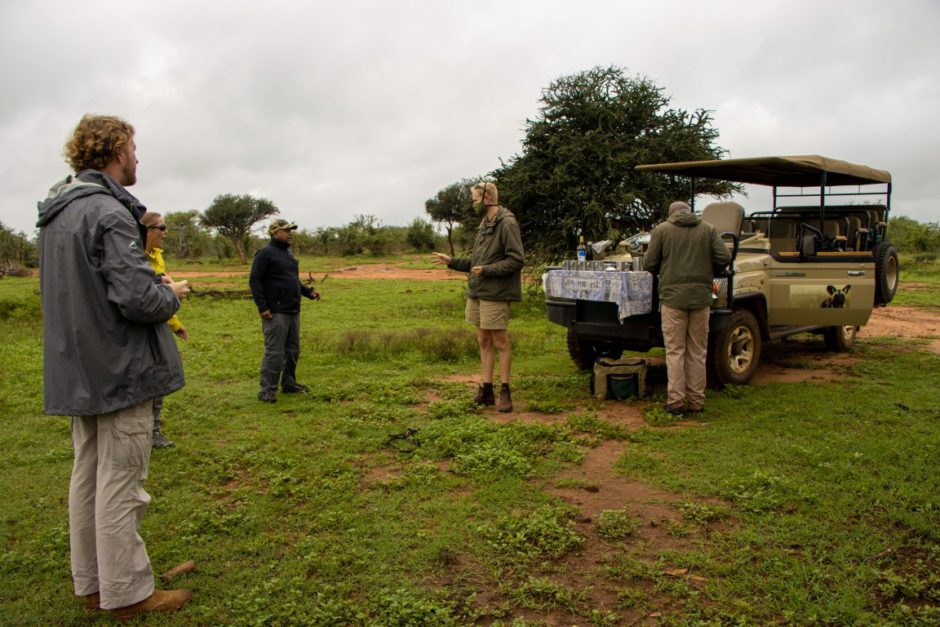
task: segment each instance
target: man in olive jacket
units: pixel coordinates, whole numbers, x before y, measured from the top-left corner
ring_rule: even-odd
[[[466,320],[476,326],[484,381],[480,385],[474,402],[487,406],[495,404],[493,378],[496,350],[499,354],[501,387],[498,411],[509,412],[513,409],[510,389],[511,351],[508,329],[510,302],[521,300],[521,272],[525,259],[519,226],[512,212],[498,204],[498,192],[494,183],[481,181],[470,188],[474,206],[483,217],[478,229],[470,258],[453,258],[441,253],[433,253],[432,262],[459,271],[468,272],[468,297],[465,313]]]
[[[661,324],[665,343],[668,380],[666,410],[675,414],[683,412],[687,401],[689,411],[700,412],[704,409],[706,378],[706,362],[709,320],[713,278],[731,262],[730,253],[715,228],[690,211],[689,205],[682,201],[670,204],[669,218],[654,229],[644,261],[645,270],[659,275],[659,297],[661,305]]]
[[[155,591],[152,568],[138,528],[151,499],[143,489],[150,457],[153,401],[184,386],[182,363],[167,320],[176,312],[189,289],[187,282],[165,282],[157,278],[146,258],[139,219],[145,209],[125,188],[135,183],[137,160],[132,126],[113,116],[84,115],[66,146],[66,156],[75,173],[53,187],[47,199],[39,204],[39,243],[40,283],[44,328],[44,401],[47,414],[70,416],[74,457],[69,494],[69,527],[74,590],[88,609],[112,609],[118,618],[128,618],[143,612],[172,611],[185,604],[192,596],[186,590]]]

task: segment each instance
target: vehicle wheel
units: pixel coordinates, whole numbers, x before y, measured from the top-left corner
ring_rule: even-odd
[[[710,382],[714,387],[720,387],[727,384],[746,385],[756,372],[760,358],[762,342],[759,326],[753,314],[744,308],[733,312],[730,324],[710,337],[707,360],[709,368]]]
[[[899,280],[899,265],[897,252],[894,246],[887,242],[881,242],[875,252],[875,305],[889,304],[897,291]]]
[[[591,342],[578,337],[574,332],[572,328],[569,327],[567,335],[567,343],[569,354],[577,366],[582,370],[592,370],[594,366],[596,359],[601,356],[617,359],[622,355],[622,349],[618,347],[608,345],[598,346]]]
[[[848,325],[844,326],[836,326],[828,327],[823,330],[823,335],[827,349],[833,352],[846,352],[850,351],[854,343],[858,327],[854,325]]]
[[[593,344],[578,337],[575,333],[573,329],[569,327],[567,335],[567,343],[569,354],[577,366],[582,370],[592,370],[597,356],[597,351]]]

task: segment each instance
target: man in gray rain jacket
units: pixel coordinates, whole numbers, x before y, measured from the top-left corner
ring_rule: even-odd
[[[145,208],[124,187],[136,183],[136,150],[133,127],[116,117],[85,115],[65,147],[67,160],[77,174],[55,185],[39,208],[40,283],[44,323],[44,401],[46,414],[71,416],[74,458],[69,495],[69,518],[73,588],[88,608],[111,609],[118,618],[128,618],[143,612],[176,610],[190,599],[188,590],[155,591],[151,565],[138,529],[151,497],[142,488],[149,462],[153,399],[178,390],[185,384],[180,357],[167,322],[189,290],[187,282],[161,283],[146,260],[139,222]]]

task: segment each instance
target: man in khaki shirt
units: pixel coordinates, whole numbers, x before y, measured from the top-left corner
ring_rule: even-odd
[[[465,314],[466,321],[477,327],[477,337],[480,348],[483,379],[475,399],[476,404],[487,406],[496,404],[493,382],[496,351],[499,355],[501,384],[499,404],[497,410],[509,413],[512,409],[510,386],[511,350],[508,333],[510,302],[521,300],[521,270],[524,264],[524,254],[519,225],[511,211],[498,205],[498,193],[495,183],[481,181],[470,188],[475,208],[482,217],[470,258],[455,258],[436,252],[431,255],[433,263],[468,273],[468,297]]]

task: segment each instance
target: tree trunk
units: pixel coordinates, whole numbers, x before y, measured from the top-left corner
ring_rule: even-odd
[[[242,264],[247,264],[248,262],[247,256],[244,247],[243,242],[241,238],[233,238],[232,240],[237,253]]]
[[[453,258],[455,254],[454,245],[452,239],[452,227],[448,226],[447,229],[447,239],[449,247],[449,255]]]

